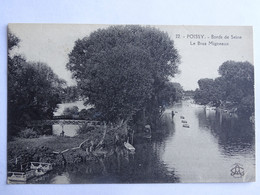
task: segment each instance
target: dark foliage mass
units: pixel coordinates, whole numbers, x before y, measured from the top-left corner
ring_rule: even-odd
[[[178,71],[179,56],[173,42],[169,37],[168,34],[151,27],[131,26],[113,26],[106,29],[100,29],[92,33],[88,36],[75,42],[75,46],[69,56],[69,62],[66,67],[73,73],[73,77],[77,80],[78,86],[82,91],[82,95],[86,100],[86,104],[92,104],[101,114],[101,118],[107,121],[128,120],[134,115],[141,110],[149,110],[151,114],[158,113],[160,107],[162,103],[158,96],[164,96],[163,92],[165,88],[169,88],[173,89],[173,85],[168,83],[168,78],[175,75]],[[179,95],[175,94],[171,96],[174,98]],[[169,101],[169,99],[164,98],[164,101]]]
[[[159,94],[158,93],[158,97],[160,104],[160,106],[167,106],[171,105],[176,101],[181,100],[181,99],[183,96],[183,89],[181,85],[179,83],[165,82],[165,83],[162,88]]]
[[[14,47],[18,46],[19,40],[16,36],[9,31],[8,34],[8,79],[8,131],[9,135],[13,135],[18,133],[20,129],[24,127],[27,121],[31,120],[48,119],[52,118],[55,109],[58,103],[60,103],[60,99],[59,95],[63,85],[65,84],[65,81],[61,80],[52,70],[49,66],[43,63],[37,62],[27,62],[24,57],[17,55],[11,56],[10,53]]]
[[[200,88],[195,91],[195,97],[196,102],[200,103],[205,105],[210,103],[216,106],[222,106],[220,105],[236,108],[240,113],[244,113],[251,114],[254,112],[254,69],[253,65],[248,62],[242,62],[226,61],[220,66],[218,71],[221,76],[215,79],[200,79],[198,82]]]
[[[64,88],[63,88],[61,92],[61,96],[60,94],[63,103],[74,102],[80,100],[80,88],[79,88],[76,86],[68,86]]]

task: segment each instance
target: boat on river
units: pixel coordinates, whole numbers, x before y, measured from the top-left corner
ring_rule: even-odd
[[[52,170],[53,168],[51,163],[32,162],[31,162],[30,161],[29,166],[29,170],[18,172],[20,171],[14,172],[8,172],[8,177],[7,175],[8,183],[17,182],[25,182],[30,179],[34,177],[41,176]],[[26,163],[27,164],[28,166],[28,163]]]
[[[180,121],[183,123],[187,123],[187,121],[185,120]]]
[[[191,127],[187,124],[183,124],[183,127],[188,128],[189,128]]]
[[[124,144],[125,148],[132,152],[136,151],[135,150],[135,148],[128,142],[124,142]]]
[[[39,170],[37,171],[41,170],[46,173],[47,172],[52,170],[53,168],[51,163],[34,162],[30,162],[30,166],[31,170]]]
[[[30,179],[35,176],[35,170],[29,170],[31,171],[21,172],[8,172],[8,173],[7,176],[8,174],[7,180],[8,178],[8,183],[17,182],[25,182],[29,179]]]

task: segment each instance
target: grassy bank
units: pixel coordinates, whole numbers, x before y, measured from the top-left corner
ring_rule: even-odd
[[[12,154],[13,153],[19,155],[19,151],[25,150],[29,150],[34,148],[47,147],[51,150],[56,151],[61,151],[70,148],[78,146],[85,138],[86,140],[87,135],[80,135],[82,136],[71,137],[51,136],[41,136],[38,138],[33,138],[29,139],[23,138],[16,138],[12,141],[8,142],[8,154]]]
[[[47,162],[55,164],[62,164],[64,160],[62,156],[53,153],[53,151],[61,151],[70,148],[77,147],[87,136],[82,135],[72,138],[68,137],[50,136],[42,136],[38,138],[27,139],[23,138],[16,138],[12,141],[8,142],[8,171],[14,171],[14,170],[18,171],[22,165],[32,161],[41,162]],[[72,162],[75,160],[72,158],[68,158],[67,162]],[[74,154],[77,154],[82,151],[75,151]]]
[[[8,141],[8,171],[19,171],[21,165],[30,162],[41,162],[52,163],[55,165],[61,165],[65,163],[71,164],[84,161],[87,159],[95,159],[95,155],[105,155],[113,148],[114,144],[114,131],[108,130],[104,141],[100,147],[99,150],[94,153],[89,152],[90,145],[93,148],[98,145],[103,136],[104,128],[96,128],[89,131],[84,132],[77,136],[73,137],[51,136],[41,136],[37,138],[23,138],[15,137],[12,141]],[[63,153],[58,153],[63,151],[67,151]],[[80,144],[82,146],[79,148]],[[84,142],[84,144],[80,143]]]

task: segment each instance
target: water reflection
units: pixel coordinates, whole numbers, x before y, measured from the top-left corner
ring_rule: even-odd
[[[97,183],[143,183],[166,182],[178,182],[178,178],[175,176],[174,171],[168,171],[165,165],[162,165],[158,158],[156,157],[156,153],[151,152],[154,147],[152,142],[148,144],[136,144],[137,148],[136,148],[138,152],[134,154],[122,149],[115,149],[114,154],[109,157],[105,158],[97,158],[92,161],[87,161],[84,163],[73,165],[68,165],[62,170],[62,174],[52,172],[51,179],[47,177],[46,181],[42,181],[41,183]]]
[[[53,130],[52,134],[54,135],[58,135],[58,136],[62,133],[62,129],[63,129],[65,137],[66,136],[72,137],[77,135],[77,132],[80,126],[78,125],[62,125],[64,126],[57,124],[53,125],[52,126],[52,132]]]
[[[199,121],[199,127],[202,129],[210,130],[212,134],[217,139],[218,143],[223,150],[222,152],[226,155],[233,155],[233,156],[238,154],[243,155],[253,154],[255,145],[254,140],[255,140],[254,133],[254,129],[248,118],[249,117],[233,117],[228,114],[224,113],[220,111],[211,111],[213,110],[208,111],[204,109],[200,112],[197,112],[197,117]]]
[[[254,144],[254,130],[250,124],[245,119],[227,116],[226,114],[220,115],[217,111],[210,109],[206,109],[202,106],[193,104],[189,101],[185,101],[166,111],[169,113],[173,110],[178,111],[174,118],[176,129],[174,136],[168,136],[166,142],[166,149],[162,156],[162,158],[169,168],[175,168],[175,172],[182,182],[233,182],[250,181],[254,180],[255,167]],[[247,174],[243,177],[239,178],[235,178],[230,175],[230,171],[235,163],[241,163],[244,167]],[[191,128],[183,128],[180,116],[184,116]]]
[[[66,171],[65,173],[60,173],[62,174],[58,175],[51,179],[50,183],[55,184],[67,184],[71,183],[70,180],[69,175]]]

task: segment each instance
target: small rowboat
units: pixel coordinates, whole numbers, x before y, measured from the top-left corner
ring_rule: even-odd
[[[187,124],[183,124],[183,127],[188,128],[189,128],[191,127]]]
[[[124,142],[124,146],[127,147],[125,148],[132,152],[136,151],[135,150],[135,149],[130,143],[126,142]]]
[[[23,172],[8,172],[8,182],[25,182],[29,179],[35,176],[35,170],[29,170],[31,171]]]
[[[34,177],[41,176],[47,173],[47,172],[52,170],[53,168],[51,163],[34,162],[30,162],[29,164],[30,166],[30,170],[23,172],[8,172],[8,182],[15,182],[13,183],[21,182],[25,182],[30,179]]]

